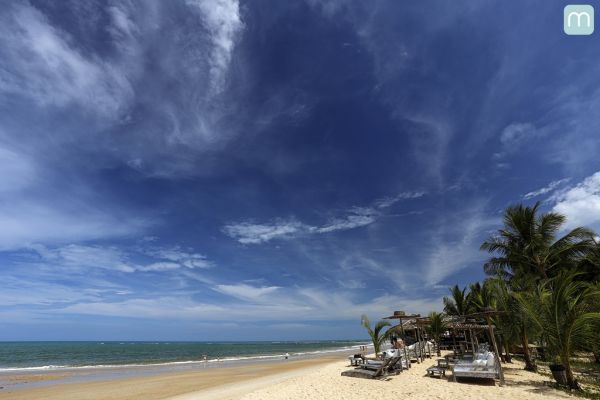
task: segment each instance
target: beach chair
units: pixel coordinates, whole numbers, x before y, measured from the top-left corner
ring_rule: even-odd
[[[383,378],[393,371],[396,365],[401,359],[401,357],[392,357],[379,362],[374,361],[365,363],[357,368],[351,370],[343,371],[340,375],[345,376],[369,379],[379,379]]]

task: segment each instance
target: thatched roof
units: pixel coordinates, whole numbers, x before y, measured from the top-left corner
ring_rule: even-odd
[[[483,325],[484,324],[468,323],[450,323],[449,325],[448,323],[448,328],[452,329],[461,330],[485,330],[489,329],[487,324]],[[495,328],[495,325],[491,325],[492,328]]]

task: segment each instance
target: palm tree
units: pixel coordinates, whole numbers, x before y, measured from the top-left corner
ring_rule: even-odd
[[[470,289],[468,296],[468,302],[472,311],[477,312],[483,311],[485,309],[491,308],[496,309],[495,299],[491,284],[488,279],[482,284],[478,282],[469,285]]]
[[[434,311],[431,311],[428,316],[430,320],[430,324],[428,328],[429,333],[433,336],[437,346],[437,353],[438,357],[441,356],[440,343],[440,336],[448,329],[445,322],[443,313],[439,313]]]
[[[368,316],[365,313],[361,318],[361,324],[366,328],[373,343],[374,349],[376,355],[380,352],[381,346],[389,336],[393,333],[393,329],[389,329],[384,333],[381,332],[385,327],[390,326],[389,322],[381,320],[377,323],[373,329],[371,328],[370,323]]]
[[[505,360],[510,363],[512,360],[510,353],[510,345],[520,342],[522,347],[525,361],[525,369],[531,371],[536,371],[537,367],[529,351],[528,342],[529,335],[536,333],[535,327],[519,305],[513,291],[509,286],[507,282],[499,277],[494,278],[489,278],[486,282],[489,286],[494,298],[494,309],[504,312],[498,315],[493,318],[493,322],[502,332],[500,341],[505,350]]]
[[[449,289],[451,293],[451,297],[443,297],[444,308],[444,312],[449,315],[456,316],[464,316],[468,314],[471,310],[471,306],[469,297],[466,293],[466,287],[461,290],[458,285],[456,285]]]
[[[504,215],[504,228],[499,230],[497,235],[491,237],[481,245],[481,249],[494,254],[484,265],[485,272],[490,275],[499,275],[508,280],[518,279],[524,275],[534,276],[538,279],[545,279],[558,273],[559,268],[573,268],[581,258],[586,256],[594,246],[594,232],[588,228],[579,227],[570,231],[565,235],[557,239],[557,234],[566,221],[566,217],[558,213],[552,212],[539,214],[539,202],[532,207],[520,205],[507,208]]]
[[[590,341],[590,324],[600,322],[600,313],[596,307],[600,299],[600,288],[577,279],[577,273],[566,271],[558,274],[555,278],[539,283],[534,291],[518,293],[517,298],[524,311],[539,328],[548,347],[550,354],[559,359],[565,369],[568,387],[579,390],[579,386],[573,375],[570,362],[570,358],[575,348],[582,347]]]
[[[593,249],[594,243],[593,238],[594,232],[586,228],[576,228],[557,239],[557,234],[566,220],[565,216],[554,212],[539,213],[540,202],[531,207],[520,205],[508,207],[504,214],[504,228],[499,230],[497,235],[492,236],[481,245],[481,249],[489,252],[493,255],[484,265],[484,270],[488,275],[499,276],[508,283],[510,291],[515,294],[532,290],[536,283],[558,274],[562,270],[573,269]],[[529,353],[528,340],[531,333],[531,320],[525,313],[513,312],[513,316],[518,323],[520,336],[526,362],[526,369],[535,371],[536,367]]]
[[[504,281],[497,278],[487,278],[481,288],[483,289],[481,294],[477,294],[477,289],[474,290],[474,285],[472,285],[471,293],[476,293],[473,297],[473,301],[476,306],[478,311],[482,311],[487,307],[504,312],[491,318],[493,324],[502,332],[498,339],[500,355],[503,362],[512,362],[510,354],[510,342],[514,341],[515,335],[514,323],[505,318],[509,311],[509,307],[508,300],[511,296],[509,294]],[[501,354],[504,350],[504,355]]]

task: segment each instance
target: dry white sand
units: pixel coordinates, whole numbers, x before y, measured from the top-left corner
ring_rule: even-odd
[[[414,364],[410,370],[384,380],[371,380],[340,376],[341,372],[348,369],[346,362],[337,362],[323,366],[314,371],[290,378],[250,392],[240,397],[235,394],[226,398],[246,400],[321,399],[442,399],[515,400],[559,398],[563,399],[571,397],[548,386],[549,378],[522,370],[523,364],[517,361],[505,368],[506,385],[500,387],[497,381],[493,386],[487,381],[482,382],[475,380],[453,382],[449,372],[450,378],[433,378],[426,376],[426,369],[436,361],[426,360],[423,364]],[[191,400],[195,398],[189,397],[185,400]],[[204,397],[194,397],[199,399]]]

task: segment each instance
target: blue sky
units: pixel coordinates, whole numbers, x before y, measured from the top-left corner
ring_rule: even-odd
[[[395,310],[424,313],[439,309],[448,286],[483,279],[480,243],[500,226],[502,209],[513,203],[543,201],[543,208],[567,214],[570,226],[585,225],[600,229],[600,48],[597,35],[576,38],[562,33],[563,2],[535,1],[298,1],[294,2],[218,0],[100,2],[77,1],[8,1],[0,12],[0,319],[0,340],[167,340],[324,339],[365,337],[359,315],[367,312],[373,321]]]

